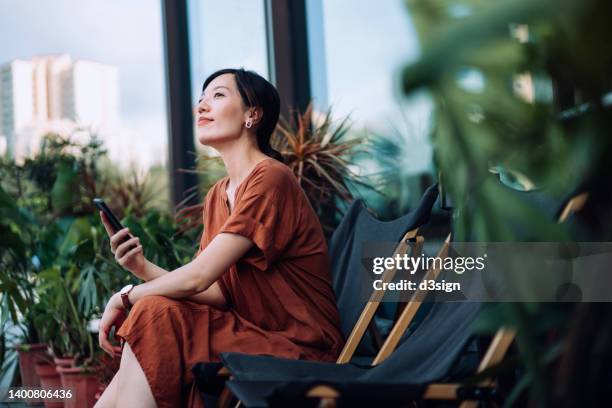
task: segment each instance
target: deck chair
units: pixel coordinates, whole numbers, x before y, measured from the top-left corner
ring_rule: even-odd
[[[399,341],[399,335],[407,326],[418,302],[411,302],[402,314],[379,355],[382,363],[371,368],[366,368],[348,364],[340,366],[324,366],[318,363],[265,358],[258,363],[268,366],[265,371],[253,370],[252,363],[242,357],[238,358],[234,353],[222,354],[223,361],[232,371],[233,379],[227,383],[228,388],[247,406],[285,406],[290,403],[296,405],[296,396],[302,397],[301,401],[312,403],[312,399],[338,401],[350,406],[368,405],[372,403],[381,403],[383,398],[386,405],[405,404],[407,400],[433,399],[463,401],[462,408],[476,407],[475,400],[495,397],[496,391],[493,380],[488,378],[474,385],[449,382],[439,383],[434,381],[447,380],[450,368],[470,336],[469,326],[476,317],[481,305],[477,303],[436,303],[427,318],[408,339],[393,352],[394,347]],[[480,373],[501,361],[514,340],[515,331],[508,328],[500,328],[494,337],[476,372]],[[572,212],[578,211],[584,204],[587,197],[580,195],[568,201],[557,220],[563,223]],[[288,375],[295,380],[281,380]],[[384,359],[392,352],[393,358]]]
[[[361,271],[362,250],[363,243],[377,241],[398,242],[393,255],[405,253],[410,250],[420,253],[424,238],[417,236],[419,227],[428,223],[433,206],[438,196],[438,187],[435,183],[427,189],[415,209],[395,220],[385,222],[378,220],[371,215],[361,200],[354,200],[331,239],[329,247],[332,271],[332,283],[339,311],[342,331],[347,341],[336,363],[345,363],[351,361],[359,349],[360,358],[371,361],[377,352],[373,336],[367,331],[376,327],[376,313],[384,295],[383,291],[373,292],[368,302],[357,295],[361,291],[365,276]],[[198,363],[192,369],[196,383],[203,396],[218,393],[218,389],[223,383],[229,372],[218,363]],[[382,276],[382,281],[387,282],[392,281],[396,270],[386,270]],[[229,395],[226,391],[221,397],[220,405]]]

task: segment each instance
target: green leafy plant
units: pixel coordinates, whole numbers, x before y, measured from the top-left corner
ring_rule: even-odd
[[[2,328],[9,317],[14,322],[18,322],[20,314],[25,316],[26,321],[25,336],[32,342],[38,342],[38,333],[32,321],[32,317],[28,312],[28,305],[35,302],[34,284],[30,271],[32,266],[31,259],[32,248],[35,241],[35,237],[28,227],[32,219],[25,211],[17,207],[16,202],[0,187],[0,293],[0,300],[2,307]]]
[[[116,214],[121,215],[130,214],[138,218],[143,217],[153,209],[157,197],[163,195],[165,186],[161,185],[155,186],[151,183],[150,173],[141,173],[133,166],[127,173],[116,175],[111,178],[106,186],[106,190],[100,194],[113,199],[106,202]]]
[[[44,137],[39,155],[29,158],[21,165],[3,158],[0,164],[0,239],[1,248],[0,297],[0,339],[10,343],[2,343],[10,351],[16,340],[25,343],[43,342],[49,345],[56,356],[76,356],[76,363],[83,366],[97,365],[101,353],[87,324],[100,314],[110,296],[127,283],[134,283],[138,280],[118,265],[110,251],[109,239],[90,198],[109,194],[119,196],[122,200],[108,200],[109,204],[121,204],[125,207],[115,208],[123,223],[141,238],[147,258],[166,269],[172,270],[188,262],[197,247],[197,241],[193,234],[180,232],[169,211],[148,204],[154,194],[149,180],[134,173],[124,174],[108,163],[102,144],[95,137],[85,144],[55,135]],[[15,369],[15,355],[3,352],[2,366]],[[22,332],[18,340],[6,335],[5,327],[19,327]],[[9,382],[14,374],[5,375]]]
[[[17,170],[24,175],[18,182],[22,183],[31,183],[30,194],[19,194],[23,199],[31,202],[35,200],[40,203],[36,210],[46,220],[53,217],[65,215],[79,215],[91,213],[91,198],[102,194],[107,190],[109,181],[99,169],[105,161],[106,153],[102,143],[95,134],[91,134],[88,143],[81,143],[76,141],[70,136],[65,137],[53,133],[43,136],[40,151],[35,157],[27,158],[22,166]],[[80,132],[85,132],[85,129],[76,129]]]
[[[88,322],[93,314],[86,314],[78,307],[76,299],[78,295],[71,290],[69,280],[72,276],[63,276],[61,268],[50,268],[40,273],[41,283],[39,289],[40,293],[39,312],[35,316],[40,320],[39,324],[42,328],[43,338],[50,347],[55,357],[75,357],[75,364],[87,367],[95,364],[95,359],[100,352],[94,340],[94,335],[88,331]]]

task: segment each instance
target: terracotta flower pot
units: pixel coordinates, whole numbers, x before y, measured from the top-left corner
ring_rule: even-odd
[[[51,389],[56,390],[60,390],[62,386],[60,375],[57,371],[55,365],[51,363],[45,362],[40,362],[35,364],[35,370],[40,379],[42,387]],[[61,401],[54,402],[46,400],[44,402],[45,407],[50,408],[63,408],[65,404]]]
[[[100,383],[97,373],[98,369],[90,369],[86,370],[80,367],[57,367],[57,370],[60,374],[63,388],[72,390],[73,396],[72,398],[64,402],[64,407],[69,408],[85,408],[92,407],[95,403],[95,395],[98,391]]]
[[[40,380],[35,371],[35,364],[37,361],[46,359],[50,361],[50,357],[47,352],[47,346],[44,344],[23,344],[17,346],[19,361],[20,373],[23,387],[36,387],[40,386]]]
[[[75,360],[75,358],[73,357],[54,357],[53,360],[56,366],[59,367],[72,367]]]

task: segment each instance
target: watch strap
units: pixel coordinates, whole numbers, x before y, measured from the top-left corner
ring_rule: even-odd
[[[134,286],[132,285],[127,291],[123,292],[120,294],[123,305],[126,310],[130,310],[132,306],[132,305],[129,300],[129,294],[133,288]]]

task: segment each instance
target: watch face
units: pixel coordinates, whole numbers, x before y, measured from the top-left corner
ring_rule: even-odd
[[[131,284],[129,284],[125,286],[121,289],[120,294],[124,294],[128,292],[132,289],[133,285]]]

